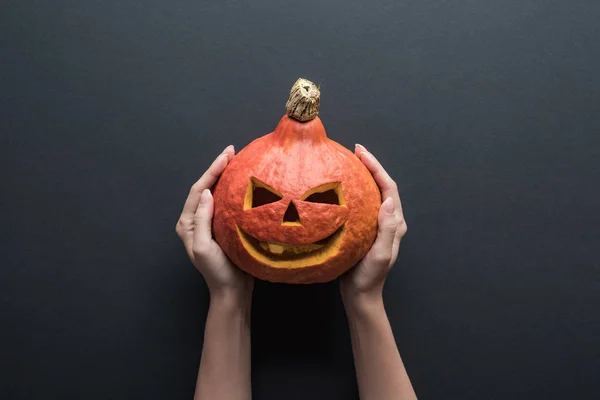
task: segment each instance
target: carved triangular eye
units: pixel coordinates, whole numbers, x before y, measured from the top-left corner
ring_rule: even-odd
[[[255,208],[281,200],[283,196],[273,188],[253,177],[251,177],[249,182],[244,201],[244,209]]]
[[[339,182],[330,183],[324,184],[310,190],[303,196],[303,200],[308,202],[328,204],[339,205],[345,205],[345,201],[342,192],[341,184]]]
[[[305,201],[317,203],[334,204],[339,205],[339,199],[337,193],[332,189],[326,190],[328,191],[314,193],[307,197]]]

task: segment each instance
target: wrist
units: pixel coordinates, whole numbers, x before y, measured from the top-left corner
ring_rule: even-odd
[[[252,296],[252,287],[240,289],[226,288],[210,291],[210,306],[211,308],[215,307],[224,310],[247,310],[251,308]]]
[[[342,300],[348,317],[358,317],[384,311],[384,305],[382,293],[379,290],[374,292],[363,292],[350,294],[342,292]]]

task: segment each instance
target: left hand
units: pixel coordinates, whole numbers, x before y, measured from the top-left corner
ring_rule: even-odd
[[[211,297],[226,297],[244,301],[252,292],[253,286],[253,278],[232,264],[212,237],[211,228],[214,209],[213,198],[209,188],[213,186],[229,162],[234,156],[234,146],[228,146],[222,154],[218,156],[209,168],[192,187],[175,230],[182,241],[193,264],[203,276],[211,293]]]

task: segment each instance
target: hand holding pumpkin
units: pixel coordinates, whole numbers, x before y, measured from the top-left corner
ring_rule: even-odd
[[[349,304],[360,298],[381,299],[383,287],[387,274],[396,260],[401,240],[407,231],[407,227],[403,214],[397,186],[376,158],[361,145],[356,145],[355,153],[371,173],[380,188],[381,196],[384,201],[379,210],[377,238],[367,255],[351,270],[343,276],[340,281],[342,294],[345,304]]]
[[[234,158],[233,146],[227,147],[200,179],[193,185],[176,228],[192,262],[205,278],[211,294],[211,303],[207,317],[202,355],[195,395],[196,399],[251,399],[250,358],[250,299],[254,282],[251,276],[275,282],[298,283],[326,282],[341,276],[341,290],[348,317],[360,398],[417,399],[400,357],[383,304],[382,293],[385,279],[397,256],[401,239],[407,230],[396,185],[376,159],[363,146],[357,145],[354,153],[328,138],[319,116],[320,92],[315,83],[299,78],[291,89],[286,106],[286,113],[273,132],[253,141]],[[214,187],[215,201],[209,188]],[[214,225],[214,240],[211,230]]]
[[[228,146],[221,155],[217,157],[209,168],[196,183],[192,186],[181,215],[176,227],[176,231],[183,243],[190,259],[194,265],[204,277],[212,296],[232,296],[237,300],[242,300],[253,291],[253,278],[234,266],[228,259],[212,237],[211,228],[214,209],[213,199],[210,190],[234,155],[234,146]]]

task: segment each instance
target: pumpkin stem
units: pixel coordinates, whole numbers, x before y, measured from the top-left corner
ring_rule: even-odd
[[[318,116],[320,103],[320,89],[312,82],[303,78],[299,78],[294,84],[290,92],[289,98],[286,103],[286,111],[289,116],[299,121],[304,122],[312,120]]]

